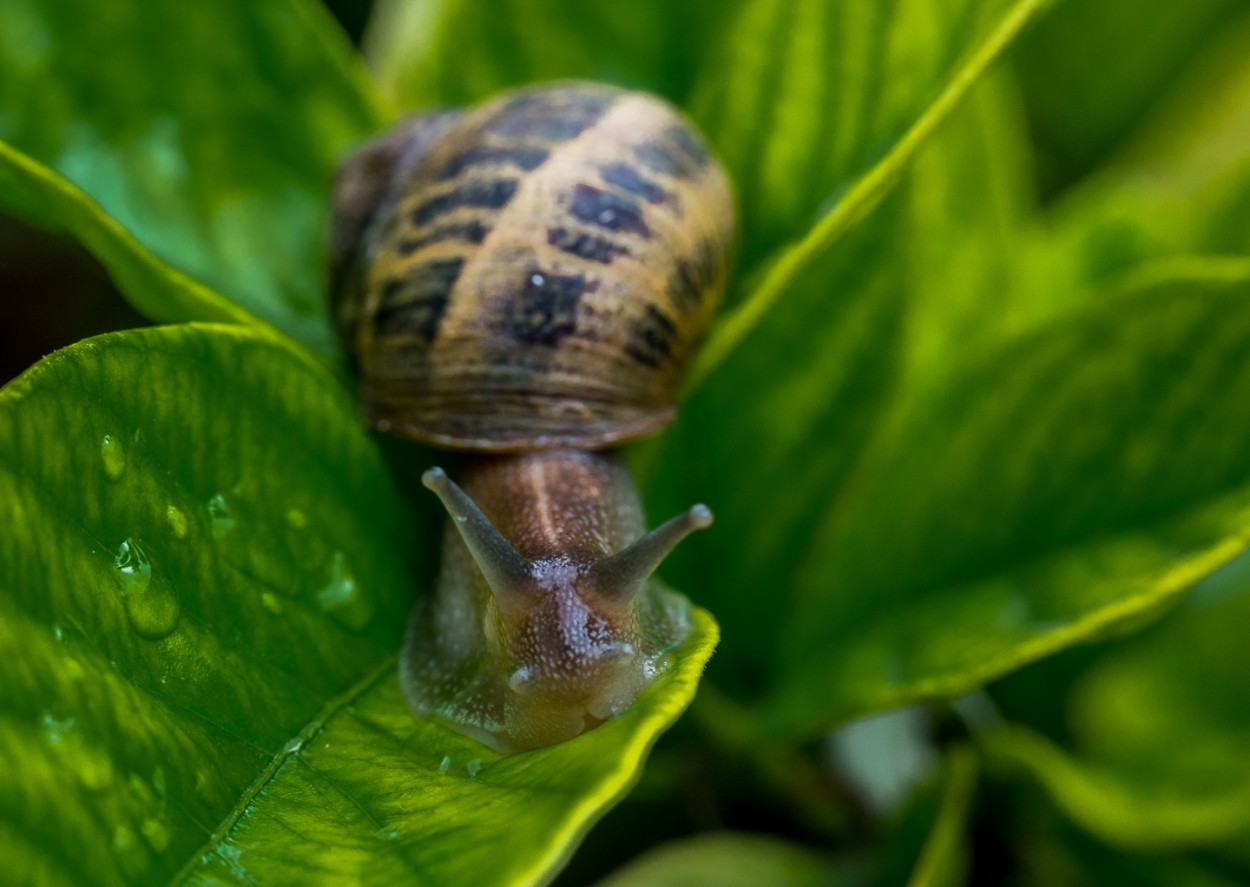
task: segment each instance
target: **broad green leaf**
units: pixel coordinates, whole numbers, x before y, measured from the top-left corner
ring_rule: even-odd
[[[654,740],[677,719],[695,693],[698,678],[718,638],[715,624],[705,611],[695,609],[696,629],[675,655],[678,663],[619,717],[574,740],[534,752],[502,756],[432,721],[415,722],[402,700],[391,662],[378,677],[333,704],[272,762],[264,778],[214,836],[200,858],[191,861],[175,883],[213,884],[257,877],[262,883],[331,885],[390,883],[513,885],[545,883],[562,867],[585,832],[633,786]]]
[[[19,157],[6,157],[4,173],[23,193],[0,189],[0,204],[80,236],[121,279],[138,262],[164,277],[190,277],[327,354],[330,340],[324,307],[323,265],[329,182],[333,165],[349,144],[379,127],[382,117],[340,36],[319,7],[304,0],[245,0],[187,5],[118,4],[101,0],[8,0],[0,9],[0,140],[61,175],[92,198],[117,225],[108,226],[98,208],[52,213],[31,203],[41,192],[64,203],[66,187]],[[154,288],[141,286],[133,294],[136,306],[164,320],[224,319],[220,302],[184,282],[171,303],[159,304]],[[83,230],[82,214],[98,215],[97,226],[112,227],[111,237]]]
[[[1092,290],[1134,273],[1142,263],[1197,254],[1250,255],[1250,112],[1250,15],[1242,15],[1194,62],[1117,160],[1066,197],[1054,212],[1053,236],[1042,240],[1029,256],[1034,276],[1060,296],[1081,298]]]
[[[1108,842],[1137,850],[1209,846],[1244,839],[1250,832],[1250,780],[1245,767],[1245,742],[1250,733],[1250,696],[1244,679],[1244,626],[1250,615],[1250,565],[1242,558],[1194,590],[1174,613],[1143,634],[1117,644],[1082,675],[1073,688],[1069,704],[1070,751],[1020,726],[989,733],[984,744],[1000,761],[1016,764],[1031,773],[1073,820]]]
[[[1146,16],[1137,0],[1085,0],[1063,4],[1022,39],[1013,57],[1029,106],[1034,138],[1051,188],[1063,185],[1095,168],[1122,144],[1194,57],[1206,50],[1209,39],[1244,6],[1237,0],[1191,0],[1185,3],[1159,4]]]
[[[762,884],[785,885],[789,887],[834,887],[859,883],[851,872],[840,871],[834,861],[802,845],[753,833],[713,832],[661,846],[645,854],[600,882],[598,887],[757,887]]]
[[[633,783],[649,746],[689,702],[717,632],[703,611],[675,666],[625,714],[584,738],[539,752],[502,758],[432,722],[416,723],[400,698],[393,666],[417,574],[412,542],[417,533],[347,395],[324,368],[281,338],[239,327],[183,326],[115,334],[83,343],[49,357],[0,393],[0,516],[0,647],[23,650],[0,666],[4,726],[0,733],[0,825],[8,864],[21,881],[96,884],[253,878],[257,883],[366,883],[377,873],[445,872],[444,884],[474,865],[520,881],[540,879],[560,864],[589,825]],[[473,828],[486,829],[476,859],[461,844]]]
[[[499,91],[526,82],[571,78],[601,80],[656,92],[681,101],[706,46],[739,0],[689,0],[676,4],[662,0],[634,0],[628,4],[599,0],[573,4],[558,0],[508,0],[487,4],[466,0],[432,0],[420,3],[380,0],[366,37],[366,52],[384,94],[401,108],[473,104]]]
[[[1010,669],[1157,609],[1239,553],[1250,540],[1246,496],[1250,475],[1250,415],[1243,407],[1250,381],[1250,273],[1237,281],[1199,276],[1160,282],[1148,290],[1107,300],[1014,341],[947,384],[942,392],[910,406],[894,434],[865,460],[839,507],[826,518],[802,567],[803,595],[793,606],[784,650],[782,697],[772,710],[772,728],[786,733],[811,731],[854,714],[916,700],[958,694]]]
[[[1000,0],[894,0],[878,3],[789,0],[747,0],[734,18],[728,34],[705,63],[691,99],[692,112],[720,150],[737,185],[742,208],[744,260],[749,265],[780,243],[804,233],[821,209],[881,157],[936,98],[965,54],[984,40],[989,27],[1009,4]]]
[[[793,284],[791,296],[777,304],[738,351],[682,406],[679,420],[651,456],[646,500],[655,516],[673,513],[695,501],[707,501],[716,514],[717,525],[679,548],[665,573],[714,611],[733,641],[713,663],[711,677],[735,695],[760,691],[773,674],[799,562],[823,513],[831,508],[844,481],[900,399],[950,373],[953,366],[990,347],[1036,312],[1016,285],[1012,250],[1021,239],[1025,180],[1011,92],[1007,83],[996,77],[982,84],[917,159],[902,188]]]
[[[412,593],[411,523],[347,396],[327,371],[274,337],[239,327],[170,327],[110,335],[58,351],[2,391],[0,406],[0,648],[23,651],[0,665],[4,719],[0,737],[0,813],[8,866],[36,882],[115,884],[164,880],[201,846],[278,751],[332,700],[394,653]]]
[[[137,309],[156,320],[176,320],[189,318],[244,324],[254,323],[253,316],[212,290],[159,259],[87,195],[55,172],[0,141],[0,198],[8,210],[46,227],[64,230],[77,239],[108,268],[119,288]]]
[[[921,57],[944,59],[929,76],[916,78],[910,69],[880,72],[894,88],[916,91],[905,112],[888,128],[862,141],[869,153],[838,173],[837,191],[827,194],[818,187],[804,192],[814,214],[821,203],[834,198],[833,206],[791,232],[797,239],[780,251],[761,276],[749,280],[745,298],[712,331],[687,378],[687,390],[693,390],[743,342],[780,299],[792,290],[803,291],[799,281],[815,267],[819,266],[839,242],[889,194],[918,152],[925,146],[994,61],[1017,39],[1021,32],[1047,8],[1051,0],[985,0],[986,6],[968,0],[965,18],[966,30],[957,30],[949,45]],[[922,14],[929,0],[916,0],[918,9],[889,7],[897,16],[883,21],[898,28],[898,40],[907,43],[906,38],[920,40],[938,25]],[[749,172],[744,175],[731,161],[731,171],[738,175],[738,188],[748,191],[753,187]],[[794,85],[807,84],[811,71],[794,74]],[[753,109],[743,108],[725,117],[736,122]],[[746,230],[748,243],[767,242],[767,238]],[[807,65],[825,57],[823,49],[809,53]],[[803,171],[792,173],[803,188],[810,187]],[[743,216],[751,220],[757,213],[747,199]],[[814,146],[813,163],[823,160],[822,145]],[[714,130],[711,137],[718,148],[724,139]],[[970,27],[986,19],[993,23],[984,27]],[[769,137],[787,139],[775,128]],[[764,186],[760,192],[772,201],[771,192]],[[772,102],[778,97],[767,93],[762,101]]]

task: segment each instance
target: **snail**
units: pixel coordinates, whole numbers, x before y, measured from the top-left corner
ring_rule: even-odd
[[[518,89],[471,109],[434,112],[403,123],[346,160],[335,182],[331,243],[331,307],[338,334],[357,374],[362,411],[374,428],[465,454],[454,479],[437,467],[422,477],[449,513],[437,588],[415,608],[400,657],[400,682],[408,704],[418,716],[432,715],[503,753],[567,740],[623,711],[665,666],[670,652],[690,631],[689,604],[650,576],[683,536],[710,523],[711,513],[699,504],[648,533],[634,480],[612,447],[656,431],[673,419],[676,385],[722,294],[736,224],[727,177],[701,137],[675,109],[656,97],[598,84],[573,82]]]

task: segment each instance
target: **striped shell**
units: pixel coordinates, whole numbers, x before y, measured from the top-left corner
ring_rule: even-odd
[[[350,159],[336,182],[332,250],[332,294],[337,329],[359,372],[362,404],[371,422],[385,430],[445,447],[496,452],[603,447],[659,429],[671,419],[678,378],[721,296],[734,234],[734,206],[726,177],[700,137],[673,107],[654,97],[597,84],[565,83],[511,92],[472,110],[435,113],[404,124]]]

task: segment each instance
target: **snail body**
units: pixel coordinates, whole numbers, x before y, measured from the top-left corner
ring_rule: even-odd
[[[339,335],[359,374],[361,404],[368,420],[382,430],[468,454],[455,482],[437,468],[423,478],[450,513],[437,589],[416,609],[401,658],[401,683],[414,712],[434,715],[502,751],[531,748],[571,738],[625,708],[664,666],[667,654],[689,631],[688,604],[650,577],[660,560],[685,534],[710,522],[710,513],[699,505],[649,533],[629,469],[606,448],[657,430],[672,419],[679,376],[719,300],[733,238],[734,209],[726,177],[700,138],[674,108],[653,97],[595,84],[573,83],[517,90],[468,111],[439,112],[408,122],[356,154],[339,172],[331,237],[332,307]]]

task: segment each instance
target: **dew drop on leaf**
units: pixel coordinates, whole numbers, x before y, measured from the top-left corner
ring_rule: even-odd
[[[147,589],[151,579],[151,564],[142,548],[132,538],[127,538],[120,546],[114,558],[114,566],[121,580],[123,597],[133,594],[141,594]]]
[[[234,844],[223,842],[216,847],[215,855],[225,863],[229,869],[232,877],[239,883],[246,883],[253,880],[250,874],[243,864],[242,860],[243,850]]]
[[[176,538],[181,539],[185,538],[187,534],[188,526],[186,515],[181,509],[171,503],[167,506],[166,515],[171,531]]]
[[[102,791],[112,786],[114,781],[114,768],[108,753],[97,747],[85,745],[76,751],[73,766],[82,785],[90,791]]]
[[[336,551],[331,560],[329,581],[316,594],[318,605],[330,616],[347,627],[356,630],[364,628],[373,615],[373,605],[362,593],[358,583],[343,552]]]
[[[113,480],[119,480],[125,472],[126,464],[126,456],[121,441],[106,433],[103,437],[101,444],[101,457],[106,475]]]
[[[145,868],[147,855],[137,841],[134,834],[127,826],[119,824],[114,827],[112,845],[114,856],[118,861],[127,877],[133,879]]]
[[[88,743],[79,729],[75,718],[68,716],[59,717],[51,712],[45,712],[39,720],[39,730],[46,744],[61,757],[65,771],[75,774],[83,787],[90,791],[102,791],[113,784],[114,772],[112,761],[107,752]]]
[[[220,539],[232,532],[236,527],[236,521],[223,494],[218,493],[209,500],[208,505],[211,532],[214,539]]]
[[[451,760],[449,756],[444,756],[441,761],[439,767],[439,773],[445,775],[450,769]]]
[[[375,835],[380,839],[386,841],[391,841],[396,839],[399,833],[397,829],[389,826],[385,826],[378,831]]]
[[[161,854],[168,846],[170,838],[169,831],[166,825],[157,818],[146,818],[143,823],[140,830],[152,850]]]
[[[161,571],[154,570],[151,559],[136,540],[128,537],[120,546],[114,559],[114,567],[120,582],[120,593],[123,598],[128,619],[133,629],[142,637],[149,640],[159,640],[168,636],[175,628],[180,614],[180,601],[171,580]]]
[[[79,739],[76,732],[76,720],[71,717],[59,718],[48,712],[43,714],[40,720],[40,731],[44,739],[49,745],[60,746]]]
[[[119,824],[114,829],[112,845],[114,850],[123,852],[129,849],[133,846],[133,835],[127,827]]]

